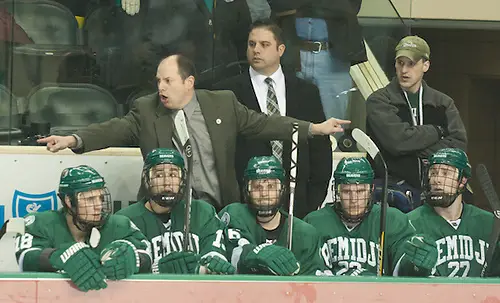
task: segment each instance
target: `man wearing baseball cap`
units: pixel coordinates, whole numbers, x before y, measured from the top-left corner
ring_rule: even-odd
[[[402,39],[395,48],[395,59],[396,77],[385,87],[371,94],[367,101],[367,132],[379,147],[387,164],[390,178],[389,187],[395,191],[388,203],[398,208],[404,212],[408,212],[420,205],[421,181],[424,174],[426,159],[437,150],[444,148],[459,148],[466,151],[467,140],[466,131],[453,100],[448,96],[428,86],[423,79],[424,74],[430,69],[430,48],[425,40],[417,36],[407,36]]]

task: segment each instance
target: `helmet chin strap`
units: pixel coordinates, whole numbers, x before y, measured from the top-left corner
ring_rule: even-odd
[[[171,207],[177,203],[180,199],[180,198],[178,193],[173,193],[169,192],[171,193],[166,193],[151,195],[150,199],[160,206],[165,207]]]
[[[433,194],[431,190],[431,192],[429,192],[427,199],[427,203],[433,207],[439,207],[446,208],[452,205],[459,195],[463,193],[465,191],[466,185],[466,181],[462,181],[456,190],[454,194]],[[463,184],[462,188],[459,186]]]
[[[454,194],[441,194],[439,195],[430,193],[428,201],[427,199],[427,203],[434,207],[439,207],[446,208],[450,206],[456,199],[460,194],[458,191]]]
[[[74,224],[80,231],[84,232],[88,232],[94,227],[98,228],[99,226],[100,228],[99,224],[94,224],[87,222],[78,219],[76,215],[72,215]]]

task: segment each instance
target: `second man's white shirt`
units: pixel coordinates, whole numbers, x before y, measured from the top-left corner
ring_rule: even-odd
[[[260,74],[256,71],[250,66],[249,69],[249,73],[254,91],[256,95],[260,108],[263,113],[267,114],[267,101],[268,85],[265,81],[268,76]],[[280,113],[282,116],[286,116],[286,93],[285,78],[280,64],[278,70],[268,77],[273,79],[273,84],[277,99]]]

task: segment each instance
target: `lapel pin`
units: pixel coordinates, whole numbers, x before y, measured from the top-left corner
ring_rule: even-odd
[[[222,120],[219,118],[216,119],[216,124],[219,125],[222,123]]]

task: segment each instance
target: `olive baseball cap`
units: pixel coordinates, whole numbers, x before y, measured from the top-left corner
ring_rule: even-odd
[[[430,60],[430,48],[425,40],[417,36],[407,36],[402,39],[398,44],[395,49],[396,53],[395,59],[403,56],[409,58],[413,61],[416,62],[423,58]]]

